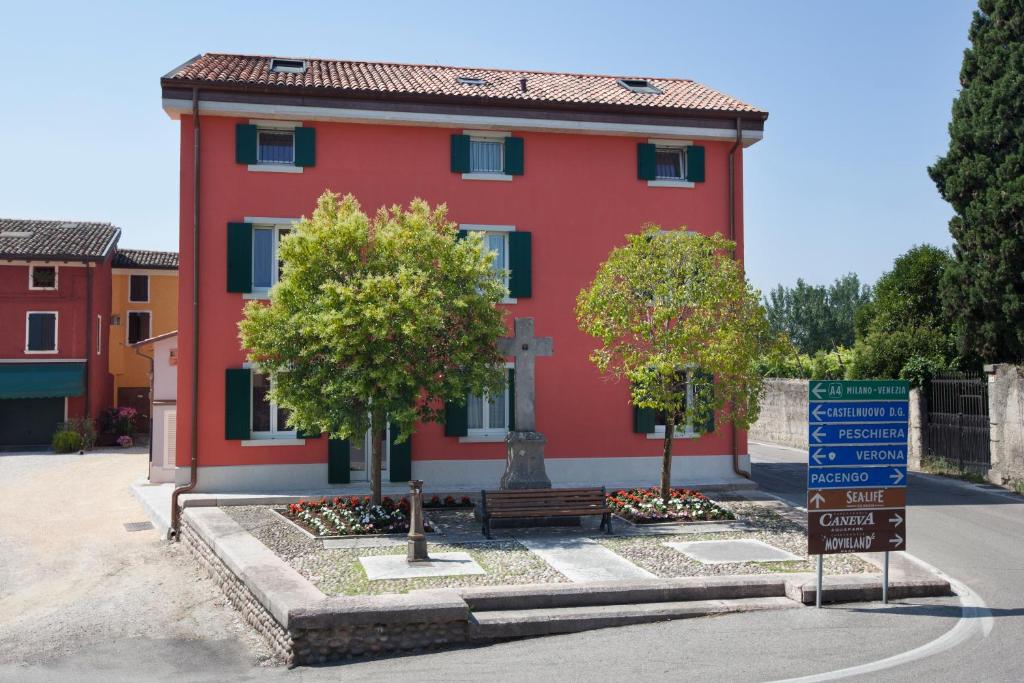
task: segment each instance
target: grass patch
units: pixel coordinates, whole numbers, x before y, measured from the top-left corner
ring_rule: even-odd
[[[970,470],[961,470],[956,462],[949,459],[940,457],[941,458],[930,458],[922,461],[922,471],[926,473],[958,479],[974,483],[981,484],[986,483],[986,479],[982,475]]]

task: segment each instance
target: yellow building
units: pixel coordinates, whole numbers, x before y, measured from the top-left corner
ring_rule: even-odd
[[[130,406],[139,411],[140,417],[137,423],[140,431],[148,431],[150,412],[150,361],[139,354],[129,344],[177,330],[178,321],[178,253],[127,249],[119,249],[113,261],[112,292],[109,344],[109,370],[114,380],[114,406]]]

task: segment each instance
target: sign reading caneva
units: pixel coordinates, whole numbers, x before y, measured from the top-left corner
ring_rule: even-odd
[[[834,553],[902,550],[906,549],[905,516],[909,410],[908,406],[909,386],[905,381],[813,381],[809,383],[808,518],[808,553],[820,555]]]

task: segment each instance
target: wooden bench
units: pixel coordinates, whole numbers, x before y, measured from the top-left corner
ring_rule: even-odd
[[[597,516],[602,516],[600,528],[608,534],[612,534],[611,509],[607,506],[604,487],[588,488],[536,489],[481,491],[481,506],[482,530],[485,537],[491,539],[490,523],[492,519],[507,519]]]

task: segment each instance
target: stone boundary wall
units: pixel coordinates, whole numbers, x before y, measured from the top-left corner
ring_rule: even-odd
[[[765,378],[759,418],[749,429],[748,436],[752,440],[804,449],[808,448],[808,380],[797,379]]]
[[[275,653],[290,666],[336,662],[362,656],[375,656],[419,651],[463,643],[469,639],[469,606],[453,589],[424,590],[409,594],[356,597],[328,597],[241,527],[217,507],[184,508],[182,516],[182,539],[245,620],[265,638]]]
[[[1003,486],[1011,486],[1024,480],[1024,369],[1010,364],[986,365],[985,370],[988,375],[991,465],[987,478],[990,482]]]

